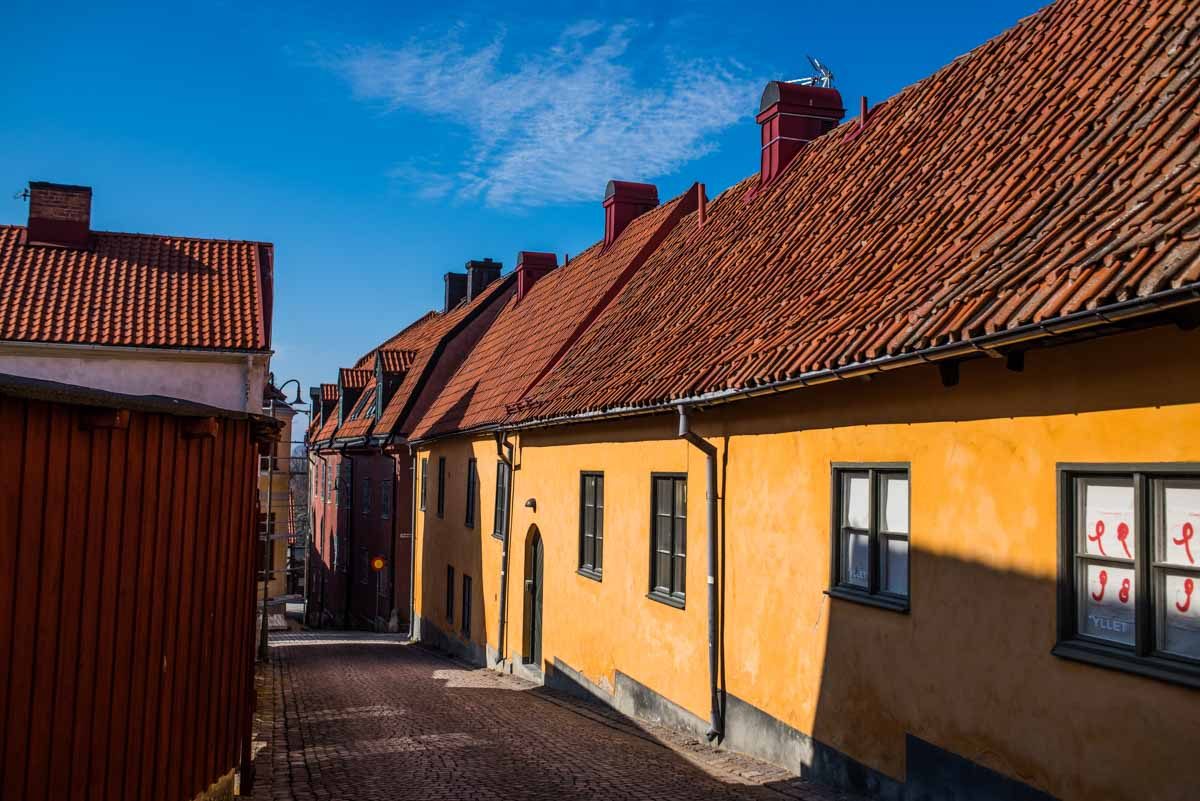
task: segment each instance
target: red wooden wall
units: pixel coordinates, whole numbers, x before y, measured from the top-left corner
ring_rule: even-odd
[[[248,744],[253,704],[253,664],[256,455],[253,422],[247,419],[201,419],[154,412],[127,411],[127,426],[111,426],[118,412],[0,395],[0,800],[190,799],[237,765]]]

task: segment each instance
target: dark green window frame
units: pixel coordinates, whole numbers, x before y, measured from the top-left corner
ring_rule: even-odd
[[[469,528],[474,528],[475,522],[475,513],[477,489],[478,484],[477,475],[477,460],[473,457],[468,459],[466,473],[465,525]]]
[[[446,460],[444,456],[439,456],[438,461],[437,511],[438,518],[444,518],[445,506],[445,492]]]
[[[461,622],[460,631],[463,636],[467,638],[471,636],[472,587],[472,577],[463,573],[462,580],[462,610],[460,616]]]
[[[603,567],[604,473],[599,471],[582,471],[580,478],[580,507],[578,572],[582,575],[600,581],[602,577]]]
[[[455,581],[455,570],[453,566],[448,564],[446,571],[445,610],[447,623],[452,623],[454,619]]]
[[[1178,538],[1169,524],[1167,512],[1167,490],[1170,484],[1192,490],[1200,486],[1200,463],[1062,463],[1057,466],[1059,558],[1057,642],[1052,651],[1055,656],[1200,689],[1200,656],[1170,651],[1166,613],[1170,603],[1182,612],[1200,602],[1200,536],[1193,539],[1197,526],[1181,528]],[[1132,614],[1130,643],[1082,631],[1089,604],[1084,592],[1097,602],[1108,596],[1126,591],[1123,581],[1091,582],[1088,569],[1131,576]],[[1133,488],[1132,530],[1124,537],[1105,529],[1087,530],[1086,491],[1090,482]],[[1190,563],[1167,561],[1168,538],[1192,557]],[[1177,586],[1175,595],[1168,593],[1168,578],[1190,583],[1194,591],[1182,596]],[[1102,540],[1094,552],[1088,546],[1088,541]],[[1200,613],[1200,606],[1190,610],[1193,617]]]
[[[908,545],[911,534],[911,469],[909,463],[890,462],[886,463],[836,463],[832,466],[831,479],[832,484],[830,586],[826,593],[833,597],[900,612],[910,611],[911,550]],[[883,515],[880,505],[881,487],[886,479],[903,478],[907,483],[907,508],[906,531],[887,530],[882,523]],[[846,482],[848,478],[866,478],[868,491],[867,526],[855,526],[848,520]],[[903,592],[888,590],[889,585],[884,547],[893,542],[905,543]],[[850,576],[848,555],[854,538],[866,538],[867,548],[865,575]]]
[[[686,595],[687,477],[685,473],[656,473],[651,473],[650,516],[650,576],[648,597],[678,608],[684,608]]]
[[[428,464],[428,457],[421,457],[420,484],[420,502],[419,507],[420,511],[426,511],[427,503]]]
[[[507,536],[508,524],[509,483],[510,482],[511,470],[508,464],[502,460],[497,460],[496,493],[494,508],[494,523],[493,536],[503,540]]]

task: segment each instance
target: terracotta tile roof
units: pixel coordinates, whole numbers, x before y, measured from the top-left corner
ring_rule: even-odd
[[[407,371],[402,382],[387,404],[375,429],[377,435],[396,434],[407,435],[421,415],[421,410],[412,408],[432,367],[433,358],[439,355],[443,341],[455,331],[457,326],[494,302],[502,306],[513,295],[515,274],[511,273],[491,283],[478,296],[468,303],[461,304],[449,312],[427,319],[421,327],[422,340],[416,351],[413,362]]]
[[[411,438],[416,439],[489,425],[505,419],[507,405],[516,402],[535,383],[603,308],[686,213],[696,209],[699,187],[694,187],[685,194],[634,219],[609,249],[597,243],[564,265],[547,274],[535,283],[522,300],[510,297],[495,320],[412,430]]]
[[[25,244],[26,230],[24,226],[0,226],[0,340],[124,346],[257,351],[269,350],[273,275],[273,246],[267,243],[183,238],[93,231],[88,250]]]
[[[346,368],[341,368],[339,372],[339,382],[342,387],[350,389],[360,389],[366,386],[369,381],[373,379],[375,373],[370,369]]]
[[[412,350],[415,343],[422,341],[425,335],[423,331],[426,325],[441,315],[437,310],[430,310],[415,321],[361,357],[356,364],[356,368],[368,367],[372,362],[377,351],[384,350]]]
[[[321,395],[321,399],[323,402],[328,401],[337,401],[339,398],[339,389],[337,383],[323,383],[320,385]]]
[[[321,427],[312,439],[312,443],[323,443],[329,441],[334,435],[338,429],[338,415],[335,407],[328,414]]]
[[[363,437],[370,434],[375,421],[375,409],[376,395],[378,387],[376,379],[373,375],[364,387],[361,394],[353,406],[342,425],[338,427],[332,436],[336,439],[350,439]]]
[[[853,119],[803,149],[780,177],[747,203],[745,196],[758,178],[749,178],[712,202],[704,229],[684,221],[511,419],[517,421],[660,403],[787,380],[1059,318],[1070,314],[1195,285],[1200,275],[1200,14],[1194,3],[1061,0],[874,109],[860,134]]]
[[[416,351],[411,349],[406,350],[390,349],[382,349],[376,350],[376,369],[386,373],[402,373],[410,367],[416,358]]]

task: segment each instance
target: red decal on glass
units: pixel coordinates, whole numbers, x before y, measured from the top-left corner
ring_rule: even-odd
[[[1117,537],[1128,558],[1133,558],[1133,556],[1127,545],[1127,540],[1131,530],[1125,522],[1121,522],[1118,527],[1117,533]]]
[[[1182,545],[1188,558],[1190,563],[1196,563],[1190,549],[1190,542],[1193,538],[1194,534],[1194,528],[1191,522],[1185,522],[1182,527],[1182,535],[1180,539],[1176,539],[1172,538],[1172,542],[1177,545]]]
[[[1119,599],[1122,604],[1128,603],[1131,587],[1131,582],[1129,578],[1122,580],[1122,585],[1119,594]]]
[[[1101,554],[1105,556],[1107,555],[1104,550],[1102,540],[1105,530],[1105,523],[1101,520],[1097,520],[1095,526],[1095,531],[1094,535],[1087,535],[1088,540],[1096,543]],[[1103,572],[1101,575],[1105,575]]]
[[[1098,577],[1099,579],[1099,584],[1100,588],[1098,593],[1094,592],[1091,594],[1093,599],[1098,602],[1103,599],[1108,578],[1107,570],[1101,570]]]
[[[1178,610],[1185,613],[1187,612],[1190,606],[1191,597],[1194,589],[1194,584],[1193,579],[1189,578],[1184,581],[1185,602],[1181,604],[1177,601],[1175,605]]]

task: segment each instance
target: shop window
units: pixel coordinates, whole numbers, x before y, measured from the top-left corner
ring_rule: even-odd
[[[830,594],[836,597],[903,611],[909,607],[909,513],[910,485],[908,465],[882,464],[857,464],[853,465],[835,465],[833,472],[833,529]]]
[[[579,573],[599,580],[602,574],[603,560],[604,484],[604,475],[598,472],[581,472],[580,512]]]
[[[501,460],[497,462],[496,493],[494,511],[494,525],[493,536],[501,539],[505,538],[508,528],[508,516],[510,469],[508,464]]]
[[[478,483],[477,478],[477,462],[475,458],[469,458],[467,463],[466,478],[465,523],[468,528],[473,528],[475,523],[475,514],[477,487]]]
[[[686,476],[682,474],[653,474],[651,498],[651,540],[650,597],[681,608],[684,604],[686,587],[686,511],[687,491]]]
[[[1059,573],[1059,641],[1054,650],[1057,655],[1200,687],[1200,540],[1195,538],[1200,525],[1200,466],[1161,465],[1061,465],[1059,471],[1060,560]]]

